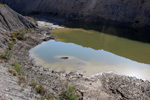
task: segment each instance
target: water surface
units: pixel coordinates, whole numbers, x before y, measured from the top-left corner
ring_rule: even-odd
[[[42,65],[51,69],[59,71],[65,71],[70,72],[68,71],[78,70],[82,71],[86,73],[86,75],[91,75],[102,72],[109,71],[113,71],[119,74],[127,75],[150,80],[149,75],[150,77],[150,44],[136,41],[108,34],[105,34],[101,32],[92,30],[87,30],[79,28],[64,28],[66,29],[62,29],[54,30],[52,31],[56,37],[56,40],[51,40],[43,43],[39,45],[32,49],[31,49],[30,53],[31,57],[33,57],[38,65]],[[70,59],[60,59],[63,57],[67,57]]]

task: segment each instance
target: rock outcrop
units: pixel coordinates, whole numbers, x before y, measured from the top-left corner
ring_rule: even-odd
[[[5,3],[7,4],[15,10],[19,12],[26,13],[48,13],[53,15],[57,15],[63,17],[76,20],[80,20],[96,22],[102,22],[102,21],[115,24],[117,21],[118,25],[120,23],[125,23],[120,25],[125,25],[136,28],[142,27],[146,27],[150,26],[150,1],[148,0],[70,0],[72,1],[68,0],[2,0],[0,1],[1,3]]]
[[[2,5],[1,3],[0,8],[0,33],[4,33],[8,31],[12,31],[18,29],[31,28],[35,27],[35,25],[29,21],[24,17],[13,10],[6,5]]]
[[[34,24],[24,17],[13,10],[6,5],[4,5],[0,4],[0,52],[1,54],[3,50],[7,45],[8,40],[7,42],[7,40],[9,36],[10,35],[5,33],[7,32],[14,31],[19,29],[32,28],[36,27]]]

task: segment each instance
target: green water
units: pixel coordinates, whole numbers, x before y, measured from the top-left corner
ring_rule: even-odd
[[[150,44],[146,43],[139,42],[123,38],[122,38],[115,36],[101,33],[96,31],[90,30],[87,31],[83,29],[70,29],[65,28],[67,29],[55,30],[51,31],[53,32],[59,41],[59,39],[63,41],[63,42],[70,43],[74,43],[80,45],[84,47],[88,47],[93,49],[95,50],[99,50],[103,49],[104,50],[120,56],[136,61],[141,63],[150,64]]]
[[[66,28],[64,29],[52,30],[53,35],[56,36],[56,40],[51,40],[43,43],[30,50],[30,56],[34,58],[36,62],[37,65],[42,65],[46,67],[48,67],[52,70],[62,71],[71,72],[69,71],[79,70],[85,72],[86,75],[91,75],[96,74],[101,72],[105,72],[112,71],[120,74],[127,75],[150,80],[149,75],[150,77],[150,45],[149,43],[145,43],[123,38],[113,35],[105,34],[101,32],[92,30],[88,30],[80,28]],[[67,57],[70,59],[59,59],[62,57]]]

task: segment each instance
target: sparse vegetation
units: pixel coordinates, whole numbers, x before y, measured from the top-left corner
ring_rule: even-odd
[[[48,93],[47,88],[46,90],[42,84],[41,84],[37,86],[37,83],[34,81],[32,81],[30,85],[32,88],[33,89],[35,89],[36,93],[40,94],[42,97],[41,96],[40,100],[59,100],[57,99],[52,95]]]
[[[10,67],[8,70],[9,73],[13,74],[13,76],[18,76],[18,73],[12,69]]]
[[[35,21],[38,21],[38,18],[35,18]]]
[[[8,71],[9,73],[13,73],[13,69],[9,68]]]
[[[26,81],[25,77],[21,76],[19,76],[18,79],[18,84],[26,83]]]
[[[12,63],[12,65],[16,71],[16,73],[17,71],[19,75],[23,73],[23,69],[22,66],[16,63]]]
[[[56,97],[52,96],[54,95],[49,94],[46,88],[44,88],[43,84],[41,84],[37,86],[37,84],[35,81],[31,82],[30,86],[37,91],[35,92],[39,94],[43,97],[40,98],[40,100],[77,100],[77,94],[75,90],[75,87],[73,86],[69,86],[67,83],[65,86],[64,91],[60,92],[62,93]]]
[[[3,59],[3,54],[0,54],[0,59]]]
[[[28,31],[29,30],[27,30],[23,29],[17,32],[14,32],[10,33],[12,37],[12,40],[8,42],[8,48],[6,49],[5,50],[3,54],[0,54],[0,59],[2,59],[9,60],[11,56],[12,52],[11,51],[13,48],[15,44],[17,39],[23,40],[24,38],[25,40],[25,36]],[[29,31],[33,31],[31,30],[30,30]]]
[[[70,86],[67,84],[66,83],[65,89],[66,90],[62,92],[60,96],[60,100],[77,100],[77,93],[75,91],[75,87],[74,86]]]
[[[9,60],[11,56],[12,53],[11,52],[9,49],[5,49],[4,55],[3,53],[1,56],[1,58],[7,60]]]
[[[9,60],[11,56],[12,52],[11,51],[14,46],[14,43],[15,45],[16,41],[11,41],[9,42],[8,43],[8,48],[6,49],[5,50],[3,54],[0,54],[0,59],[2,59]]]
[[[27,29],[23,29],[21,30],[20,30],[16,32],[12,32],[11,35],[12,36],[14,40],[19,39],[20,40],[24,40],[25,38],[26,33],[27,35],[28,30]]]
[[[36,92],[42,95],[45,95],[46,94],[46,90],[41,83],[40,85],[36,87]]]
[[[12,41],[8,43],[8,46],[9,50],[12,50],[14,46],[14,45],[16,42],[17,41]]]
[[[35,81],[32,81],[30,85],[33,89],[36,88],[37,84]]]
[[[45,98],[43,97],[41,97],[40,100],[45,100]]]
[[[47,100],[59,100],[57,99],[52,95],[50,94],[47,94],[46,97]]]
[[[29,28],[28,31],[29,32],[31,33],[35,31],[34,30],[33,28]]]

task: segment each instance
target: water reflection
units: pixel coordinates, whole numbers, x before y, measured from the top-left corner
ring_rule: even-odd
[[[88,48],[77,45],[73,43],[68,43],[53,41],[50,41],[43,43],[32,49],[30,52],[31,57],[34,57],[36,62],[38,65],[42,65],[58,71],[67,71],[67,72],[75,70],[81,70],[86,72],[86,75],[91,75],[102,72],[107,71],[113,71],[117,73],[131,76],[135,76],[139,78],[148,79],[150,79],[149,77],[150,75],[150,65],[136,62],[129,59],[127,59],[123,57],[121,57],[109,52],[102,49],[100,50],[95,50],[91,48]],[[70,57],[66,60],[64,59],[59,59],[64,56]]]
[[[140,41],[141,42],[150,43],[150,31],[147,30],[137,29],[128,28],[124,27],[105,24],[92,23],[78,22],[68,22],[64,23],[61,23],[64,25],[70,28],[82,28],[86,30],[93,30],[108,34],[117,36],[125,38],[132,40]]]
[[[113,71],[120,74],[132,76],[136,76],[136,77],[150,80],[150,46],[149,42],[150,42],[149,38],[147,38],[149,34],[147,33],[141,34],[141,32],[139,31],[121,28],[117,28],[114,26],[103,25],[99,26],[95,26],[91,24],[91,27],[88,23],[87,25],[83,24],[77,24],[78,26],[83,28],[67,28],[55,30],[52,30],[52,33],[55,33],[56,39],[55,41],[53,40],[45,42],[37,46],[30,51],[30,56],[34,58],[36,62],[36,64],[44,66],[54,70],[60,71],[64,71],[64,70],[68,72],[75,70],[80,70],[85,71],[87,75],[91,75],[102,72],[107,71]],[[76,27],[76,24],[71,24],[70,27]],[[70,59],[59,59],[63,57],[67,57]],[[133,40],[137,40],[138,41],[133,41]],[[108,34],[103,34],[106,33]],[[138,42],[141,41],[143,42]]]
[[[64,42],[69,43],[74,43],[80,45],[84,47],[88,47],[96,50],[100,50],[102,49],[104,50],[120,56],[136,61],[141,63],[150,64],[150,44],[139,42],[122,38],[115,36],[101,33],[96,31],[90,30],[87,31],[82,29],[69,29],[65,28],[67,29],[55,30],[51,31],[54,32],[56,37]]]

